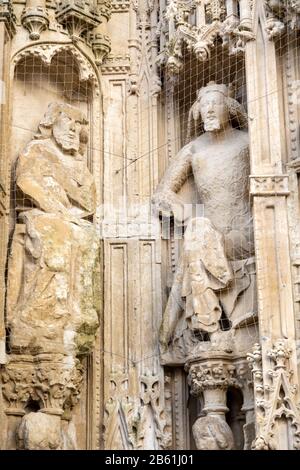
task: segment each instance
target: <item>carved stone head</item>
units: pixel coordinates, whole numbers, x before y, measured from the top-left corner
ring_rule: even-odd
[[[39,125],[40,136],[48,138],[52,136],[59,147],[60,146],[65,152],[72,153],[82,153],[83,145],[87,143],[87,134],[86,129],[87,121],[83,113],[78,109],[66,104],[60,103],[51,103],[48,108],[48,109]]]
[[[189,142],[191,138],[192,128],[192,121],[194,121],[195,126],[195,130],[198,122],[202,120],[204,125],[204,130],[207,132],[217,132],[227,127],[229,123],[233,122],[235,127],[243,128],[247,128],[247,115],[242,105],[236,100],[232,98],[230,88],[223,84],[217,84],[214,82],[209,82],[206,86],[200,89],[197,94],[197,98],[191,107],[189,113],[188,124],[187,141]]]
[[[204,416],[206,417],[201,417],[196,420],[192,428],[193,435],[197,449],[200,450],[232,450],[234,447],[234,441],[232,432],[228,424],[221,417],[215,416]]]
[[[228,125],[229,121],[229,111],[227,103],[228,93],[227,87],[224,85],[218,85],[213,82],[206,85],[208,86],[202,88],[198,93],[199,109],[204,125],[205,131],[211,132],[220,130],[224,128]]]

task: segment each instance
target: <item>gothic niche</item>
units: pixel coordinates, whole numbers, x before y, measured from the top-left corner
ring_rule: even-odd
[[[226,422],[226,415],[230,417],[229,421],[236,427],[235,411],[228,408],[228,390],[237,389],[243,393],[244,441],[249,442],[248,436],[253,426],[253,400],[249,368],[246,361],[249,327],[255,325],[257,315],[255,297],[255,269],[252,218],[249,200],[248,178],[250,173],[249,151],[246,114],[241,104],[230,95],[229,88],[224,84],[211,82],[198,91],[196,99],[189,112],[189,121],[203,122],[204,132],[186,144],[172,160],[152,199],[154,204],[163,217],[174,216],[175,220],[185,225],[183,248],[164,313],[160,331],[161,362],[167,365],[184,365],[187,372],[191,394],[202,399],[204,404],[199,417],[193,425],[193,437],[198,449],[230,449],[239,447],[240,443],[235,443],[232,430]],[[191,172],[201,201],[204,206],[204,216],[186,218],[184,204],[178,193]],[[238,128],[232,125],[233,120],[239,123]]]
[[[17,222],[14,231],[9,262],[8,281],[7,324],[10,330],[10,355],[2,376],[3,394],[7,404],[6,414],[21,417],[20,424],[15,428],[17,447],[21,449],[53,449],[76,448],[76,438],[62,431],[62,420],[70,420],[73,407],[79,400],[83,379],[82,358],[92,350],[99,321],[99,311],[97,305],[97,294],[94,281],[99,255],[99,238],[91,219],[95,211],[96,195],[94,179],[87,166],[85,154],[88,141],[87,120],[83,112],[77,108],[67,104],[54,102],[50,104],[39,124],[37,134],[19,155],[16,166],[16,204]]]

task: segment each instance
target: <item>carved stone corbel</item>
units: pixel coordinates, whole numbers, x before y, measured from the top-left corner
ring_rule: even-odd
[[[244,52],[246,43],[255,38],[252,29],[252,6],[249,0],[240,0],[239,5],[240,7],[238,12],[237,6],[237,2],[226,2],[223,0],[210,0],[202,3],[198,1],[188,3],[175,0],[169,2],[164,17],[159,26],[159,31],[162,36],[166,33],[167,39],[166,43],[158,57],[158,64],[166,66],[167,70],[172,74],[179,73],[182,67],[182,48],[184,43],[189,51],[193,51],[199,61],[205,61],[209,59],[217,37],[221,37],[224,47],[228,48],[229,54],[234,55]],[[191,15],[195,13],[196,23],[192,24]],[[163,45],[164,40],[160,41]]]
[[[300,3],[296,0],[288,0],[285,2],[278,0],[265,0],[266,28],[269,39],[271,39],[281,36],[287,28],[291,30],[296,30],[300,28]]]
[[[46,8],[45,0],[27,0],[25,9],[23,11],[21,18],[22,25],[29,31],[29,35],[30,39],[35,40],[39,40],[41,32],[48,28],[49,24],[48,12]]]
[[[98,9],[101,20],[101,22],[94,30],[91,34],[90,37],[91,42],[97,65],[101,65],[110,52],[111,50],[111,41],[109,36],[107,32],[107,22],[109,21],[111,14],[111,0],[98,0]]]
[[[57,5],[56,18],[59,23],[66,27],[72,39],[75,41],[82,37],[86,32],[98,26],[101,20],[100,17],[96,0],[91,0],[87,2],[79,2],[75,0],[60,0]]]

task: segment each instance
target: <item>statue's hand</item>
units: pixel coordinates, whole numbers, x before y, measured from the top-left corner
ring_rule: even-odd
[[[169,217],[174,216],[175,220],[181,223],[185,220],[184,213],[184,204],[176,194],[172,192],[168,192],[159,192],[155,193],[151,200],[155,214],[160,214],[164,217]]]

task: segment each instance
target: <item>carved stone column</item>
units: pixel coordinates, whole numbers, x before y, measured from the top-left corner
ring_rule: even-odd
[[[204,355],[200,358],[188,361],[185,367],[189,374],[188,379],[191,388],[191,392],[195,397],[203,393],[204,403],[203,412],[208,415],[215,415],[225,419],[225,415],[228,410],[226,403],[226,393],[229,387],[239,387],[240,384],[236,376],[236,369],[232,362],[232,358],[229,354],[212,352]]]
[[[193,359],[187,362],[185,367],[189,374],[188,379],[191,389],[191,394],[198,397],[203,396],[204,404],[202,411],[205,416],[199,417],[195,422],[193,426],[193,433],[197,448],[201,450],[217,450],[221,449],[229,450],[234,447],[234,441],[232,432],[225,419],[225,415],[229,410],[226,403],[227,399],[227,391],[229,387],[234,387],[241,388],[241,384],[237,377],[236,368],[232,361],[232,355],[222,352],[213,351],[202,355],[197,359]],[[208,437],[212,429],[215,431]]]

